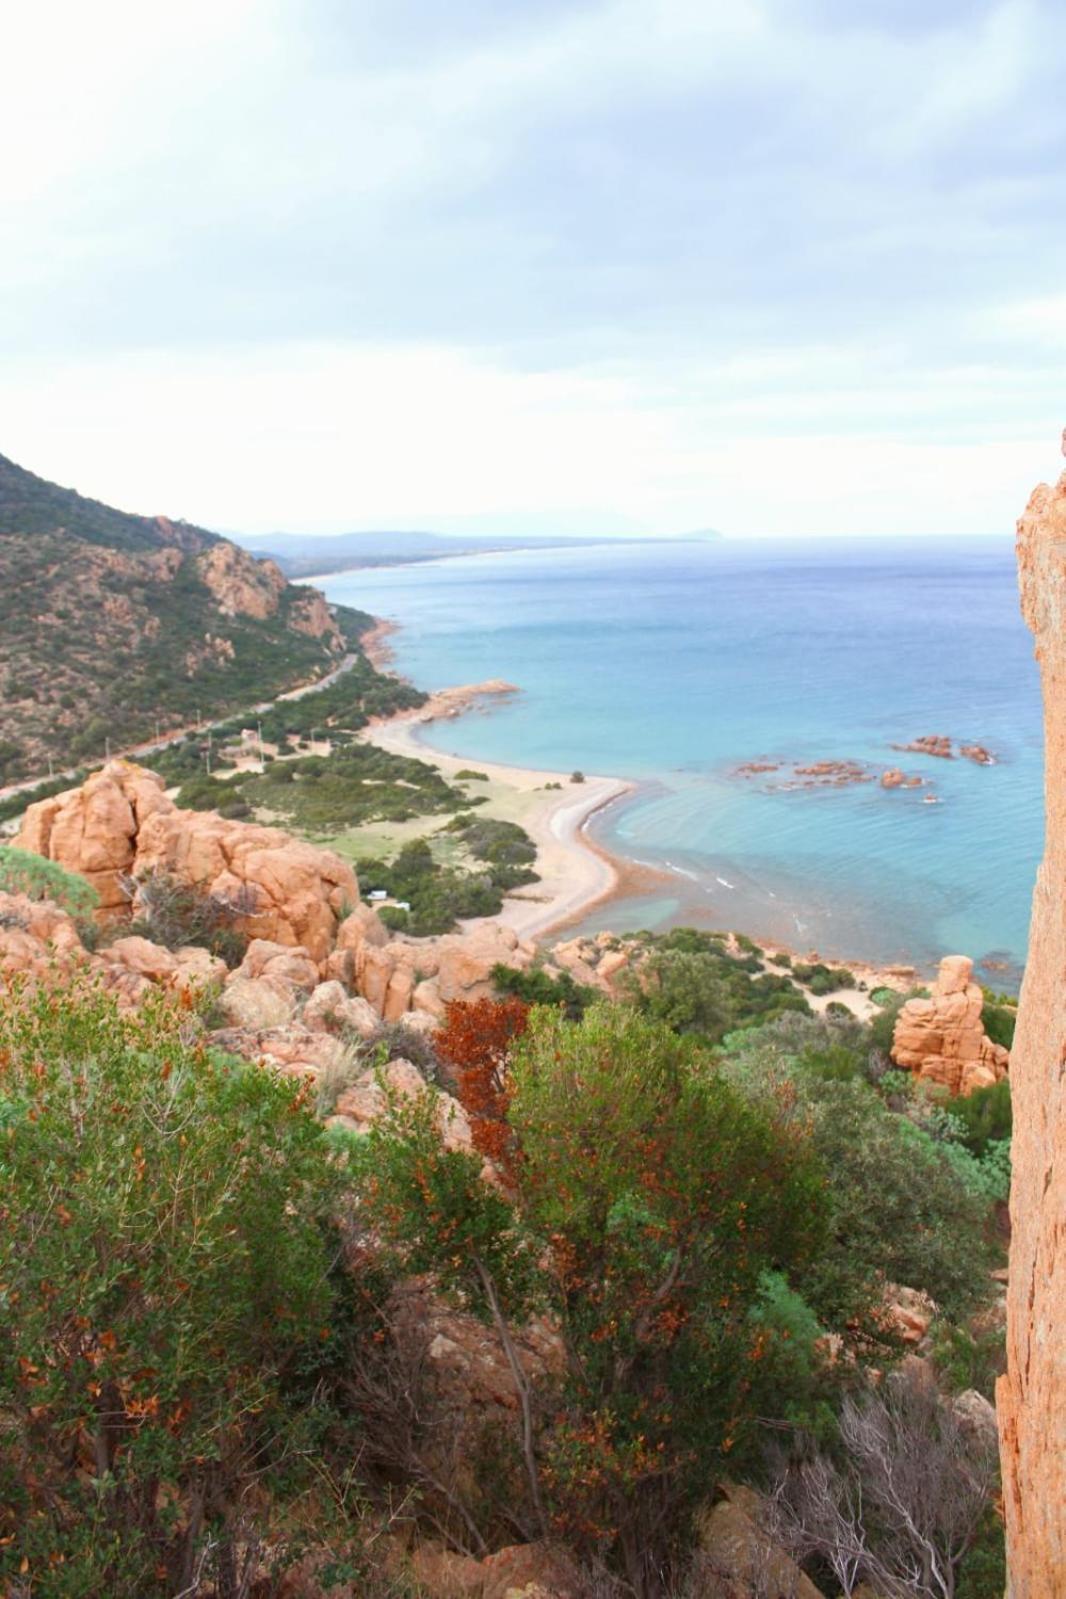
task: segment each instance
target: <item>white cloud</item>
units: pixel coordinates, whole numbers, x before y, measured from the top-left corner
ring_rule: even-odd
[[[682,532],[711,525],[739,535],[991,532],[1009,530],[1051,433],[1050,413],[1030,435],[1001,443],[922,441],[879,430],[848,437],[811,427],[801,433],[787,403],[760,414],[706,393],[696,399],[658,385],[649,394],[634,377],[565,370],[524,376],[440,347],[374,348],[309,345],[176,358],[168,353],[80,363],[43,379],[21,370],[0,373],[0,438],[21,463],[127,509],[167,513],[233,531],[342,531],[361,526],[491,527],[494,515],[510,526],[516,509],[541,530]]]
[[[509,31],[488,26],[436,55],[416,49],[418,0],[405,5],[413,43],[374,60],[342,3],[325,26],[316,0],[193,0],[161,11],[130,0],[43,0],[6,17],[0,141],[18,154],[0,169],[0,451],[103,498],[235,528],[326,528],[500,517],[673,531],[714,524],[739,532],[989,531],[1007,524],[1032,475],[1016,454],[1058,434],[1066,300],[1048,289],[1064,242],[1060,145],[1066,121],[1053,81],[1062,10],[1039,0],[1008,0],[938,23],[936,0],[918,27],[874,26],[860,6],[834,27],[786,0],[606,0],[529,13]]]

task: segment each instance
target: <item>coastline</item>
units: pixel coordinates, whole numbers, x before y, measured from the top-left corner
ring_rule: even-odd
[[[674,879],[660,869],[614,855],[587,834],[590,820],[637,790],[632,780],[599,776],[573,786],[563,774],[454,756],[437,749],[423,737],[423,730],[439,719],[433,697],[425,708],[381,721],[364,730],[363,738],[392,753],[429,761],[448,779],[474,766],[494,783],[530,800],[521,822],[537,845],[540,881],[507,897],[499,914],[483,919],[510,928],[521,940],[534,941],[561,934],[583,922],[592,911],[616,900],[669,888]],[[888,987],[904,994],[926,979],[920,968],[908,963],[880,964],[858,959],[831,957],[810,949],[802,950],[780,939],[752,937],[766,958],[785,953],[797,962],[823,960],[829,965],[846,967],[867,989],[848,989],[809,999],[813,1009],[823,1015],[832,1000],[845,1005],[858,1020],[869,1021],[878,1009],[869,996],[874,989]],[[468,694],[467,709],[476,703],[481,684],[442,692],[451,707],[457,694]],[[545,789],[546,782],[563,781],[564,790]],[[468,928],[478,925],[479,918],[462,924]],[[457,713],[450,708],[442,713],[449,718]]]
[[[632,890],[632,874],[643,870],[617,859],[587,837],[589,819],[631,794],[637,786],[631,779],[589,774],[581,784],[572,783],[570,774],[459,757],[437,750],[423,734],[436,721],[458,717],[490,697],[502,697],[518,692],[509,684],[494,682],[439,691],[422,707],[372,724],[363,731],[363,739],[395,754],[429,761],[451,782],[459,771],[475,769],[489,781],[489,797],[498,800],[489,810],[511,809],[537,847],[536,869],[540,880],[507,896],[501,912],[489,919],[512,930],[523,940],[535,940],[580,921],[591,909]],[[392,624],[377,637],[382,641],[397,625]],[[387,645],[379,643],[378,660]]]
[[[616,855],[589,834],[590,823],[637,791],[637,781],[614,776],[587,774],[583,783],[574,785],[570,774],[449,754],[432,744],[433,723],[454,720],[521,692],[516,686],[499,679],[438,690],[421,707],[369,724],[361,737],[395,754],[428,761],[450,782],[462,771],[478,770],[488,782],[486,815],[501,814],[520,823],[536,844],[539,881],[506,896],[501,913],[486,919],[509,928],[521,939],[535,942],[580,926],[593,913],[615,901],[677,892],[676,872]],[[877,961],[829,954],[765,932],[751,937],[765,955],[787,954],[793,959],[846,967],[869,988],[890,987],[905,991],[926,979],[925,961]],[[395,620],[378,619],[360,643],[375,669],[397,676],[390,638],[402,628]],[[873,1010],[865,995],[853,989],[839,995],[857,1015],[866,1018]]]

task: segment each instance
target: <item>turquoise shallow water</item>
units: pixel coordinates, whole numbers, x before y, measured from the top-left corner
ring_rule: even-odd
[[[990,959],[988,976],[1005,983],[1024,959],[1030,894],[1042,835],[1041,710],[1030,639],[1018,612],[1013,552],[1008,540],[639,545],[484,556],[332,576],[322,582],[329,596],[398,620],[396,667],[425,688],[505,676],[523,689],[515,703],[432,730],[434,744],[465,756],[629,776],[642,780],[638,794],[594,822],[596,836],[619,853],[666,869],[669,880],[655,897],[609,906],[599,918],[616,928],[695,922],[773,936],[842,957],[927,962],[950,950]],[[941,804],[871,785],[826,791],[766,791],[772,778],[747,782],[734,775],[737,763],[760,757],[789,760],[853,759],[920,772],[932,780]],[[982,742],[998,757],[994,767],[896,754],[890,746],[928,732]]]

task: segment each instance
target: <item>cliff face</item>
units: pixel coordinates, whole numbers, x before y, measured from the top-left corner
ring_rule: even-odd
[[[1023,614],[1034,634],[1043,687],[1046,735],[1046,850],[1034,892],[1029,953],[1011,1062],[1014,1119],[1011,1209],[1012,1233],[1008,1298],[1008,1371],[997,1388],[1012,1599],[1060,1599],[1066,1591],[1066,476],[1056,486],[1039,485],[1018,525],[1018,552]]]

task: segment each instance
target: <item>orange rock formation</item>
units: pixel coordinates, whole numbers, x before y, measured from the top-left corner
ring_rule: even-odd
[[[1018,551],[1023,614],[1034,634],[1043,684],[1046,732],[1046,850],[1034,893],[1029,951],[1013,1051],[1012,1088],[1014,1119],[1007,1341],[1008,1369],[997,1390],[1011,1599],[1060,1599],[1066,1590],[1066,476],[1054,486],[1039,485],[1018,525]]]
[[[982,1025],[983,991],[972,979],[972,960],[963,956],[947,956],[941,962],[931,998],[910,1000],[901,1008],[895,1028],[891,1055],[895,1062],[931,1082],[945,1087],[952,1095],[967,1094],[996,1082],[1007,1073],[1009,1058],[1007,1050],[988,1039]]]

